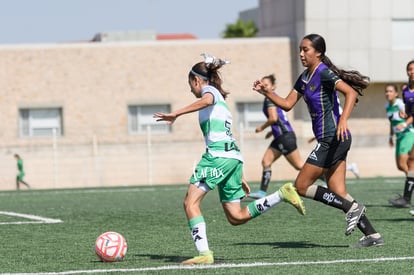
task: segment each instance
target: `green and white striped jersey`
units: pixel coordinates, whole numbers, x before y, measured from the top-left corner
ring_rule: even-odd
[[[403,133],[407,130],[412,130],[412,126],[410,125],[407,126],[406,123],[405,119],[400,117],[400,111],[405,111],[405,104],[404,104],[402,99],[398,98],[397,97],[395,101],[392,105],[388,102],[387,102],[385,107],[387,114],[387,116],[393,128],[393,132],[395,133],[397,137]],[[400,125],[403,124],[404,128],[396,127]]]
[[[199,123],[204,137],[207,150],[212,156],[236,159],[243,161],[242,156],[231,131],[232,123],[232,116],[227,104],[219,91],[214,87],[209,85],[202,88],[201,94],[210,93],[214,96],[214,100],[213,104],[199,111]]]

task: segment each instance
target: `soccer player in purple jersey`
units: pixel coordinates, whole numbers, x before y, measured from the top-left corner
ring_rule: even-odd
[[[406,86],[403,90],[403,98],[405,105],[406,114],[410,117],[407,118],[407,123],[413,123],[414,111],[414,59],[407,63],[406,70],[408,78],[408,82]],[[407,164],[408,164],[408,170],[405,184],[404,189],[404,194],[409,194],[411,199],[412,194],[414,186],[414,150],[410,150],[409,157]],[[410,210],[410,214],[414,216],[414,210]]]
[[[283,155],[284,155],[286,159],[296,170],[300,170],[303,165],[303,161],[297,148],[296,136],[292,127],[289,122],[285,111],[275,105],[267,98],[265,98],[263,104],[263,112],[267,119],[264,123],[256,128],[254,132],[259,133],[269,127],[272,129],[266,134],[266,138],[273,136],[273,139],[269,146],[266,150],[262,159],[262,176],[260,190],[250,193],[249,197],[256,199],[261,198],[265,196],[268,188],[272,173],[271,167],[273,163]],[[276,77],[272,74],[263,77],[261,80],[265,89],[269,90],[275,93],[276,85]]]
[[[362,95],[361,91],[369,85],[369,78],[362,75],[357,71],[348,71],[337,68],[325,54],[326,46],[324,38],[317,34],[309,34],[302,39],[300,46],[300,60],[306,69],[299,77],[293,89],[285,99],[265,90],[261,81],[256,80],[253,85],[254,90],[264,95],[281,108],[288,111],[303,97],[307,105],[312,122],[313,131],[318,143],[306,160],[295,181],[295,185],[300,195],[323,203],[329,206],[343,210],[346,214],[346,226],[345,235],[350,235],[357,226],[364,235],[353,247],[362,247],[379,246],[384,244],[383,238],[373,227],[365,214],[366,209],[364,205],[355,201],[346,190],[345,180],[347,152],[350,148],[352,139],[347,123],[357,99],[358,94]],[[345,98],[342,114],[337,103],[338,92],[342,93]],[[327,188],[313,183],[324,174],[327,181]]]
[[[396,139],[395,153],[397,168],[406,174],[406,178],[403,195],[389,200],[390,203],[395,207],[400,207],[402,208],[411,206],[411,200],[414,182],[414,158],[410,156],[414,143],[414,129],[411,123],[407,123],[407,118],[406,107],[402,99],[398,98],[398,87],[394,84],[386,84],[385,89],[385,96],[387,101],[386,108],[387,115],[390,121],[390,131],[389,142],[390,146],[394,146],[393,137],[395,133]]]

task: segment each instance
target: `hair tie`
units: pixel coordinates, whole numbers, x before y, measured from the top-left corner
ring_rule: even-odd
[[[200,55],[204,57],[204,62],[206,65],[208,69],[211,65],[212,64],[217,67],[224,66],[222,65],[228,64],[231,62],[229,61],[220,59],[213,56],[207,53],[203,53]]]

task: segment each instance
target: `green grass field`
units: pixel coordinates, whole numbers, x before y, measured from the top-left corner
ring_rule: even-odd
[[[348,179],[349,193],[367,206],[367,214],[376,229],[383,235],[386,244],[382,247],[356,249],[347,247],[362,236],[358,229],[350,236],[344,236],[345,225],[344,214],[338,210],[310,200],[304,199],[308,214],[301,217],[293,207],[285,203],[280,204],[268,212],[244,225],[235,227],[228,224],[218,200],[217,191],[211,192],[203,202],[202,209],[207,225],[210,248],[214,251],[216,262],[213,266],[197,267],[182,267],[179,262],[196,254],[182,207],[182,200],[186,191],[186,185],[166,186],[60,190],[33,190],[17,192],[0,192],[0,230],[2,234],[0,273],[61,274],[114,274],[118,273],[145,274],[248,274],[414,274],[413,226],[414,218],[410,216],[407,209],[396,209],[388,206],[388,199],[402,192],[404,178],[390,178]],[[93,251],[95,239],[104,231],[117,231],[124,235],[128,244],[127,256],[123,262],[105,263],[98,261]],[[280,187],[282,181],[271,184],[270,191]],[[251,188],[259,187],[256,182]]]

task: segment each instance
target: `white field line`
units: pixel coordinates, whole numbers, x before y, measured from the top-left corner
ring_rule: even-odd
[[[0,211],[0,215],[3,215],[17,217],[18,217],[31,220],[29,221],[7,222],[0,222],[0,225],[17,224],[24,224],[43,223],[48,223],[46,224],[55,223],[62,223],[63,221],[59,219],[55,219],[47,218],[39,216],[32,215],[19,213],[3,211]]]
[[[125,273],[136,272],[161,271],[168,270],[206,270],[211,269],[211,270],[223,268],[248,268],[266,266],[285,266],[308,265],[327,265],[349,263],[376,262],[410,261],[414,260],[414,256],[407,257],[397,257],[365,259],[350,259],[318,261],[279,262],[273,263],[260,262],[252,263],[225,264],[203,265],[188,266],[178,265],[170,265],[154,267],[136,268],[114,269],[105,269],[83,270],[77,270],[57,272],[28,273],[1,273],[0,275],[59,275],[105,273],[117,273],[121,272]]]

